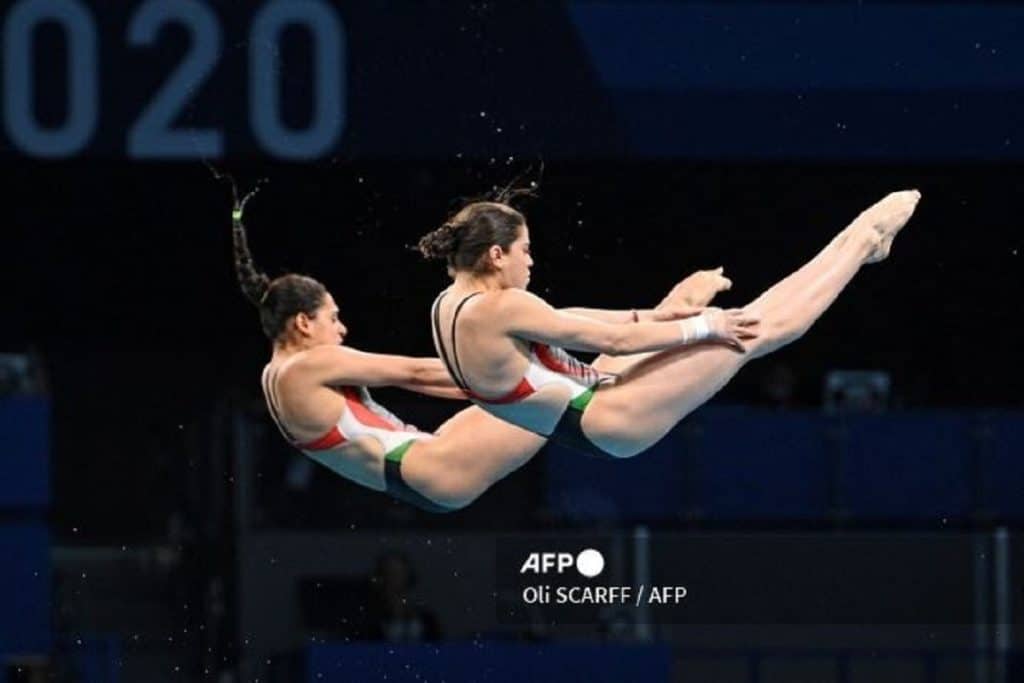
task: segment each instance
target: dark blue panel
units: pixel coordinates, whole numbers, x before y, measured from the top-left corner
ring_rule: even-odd
[[[666,158],[679,157],[737,159],[816,159],[843,158],[873,160],[906,159],[1019,159],[1024,149],[1024,90],[1012,93],[953,91],[918,93],[870,91],[854,93],[846,91],[749,91],[703,90],[684,93],[641,90],[617,91],[612,97],[628,135],[630,152],[642,157]]]
[[[307,680],[313,683],[364,681],[387,681],[395,683],[434,681],[473,681],[483,683],[535,683],[577,681],[620,683],[624,681],[666,682],[670,680],[671,659],[669,647],[660,645],[639,646],[574,644],[554,645],[535,645],[489,642],[427,645],[363,644],[330,644],[310,646],[307,652]]]
[[[775,412],[755,409],[715,407],[701,410],[697,415],[701,431],[695,458],[695,483],[700,515],[708,519],[816,519],[827,515],[830,465],[825,448],[824,422],[820,415],[800,412]]]
[[[543,456],[546,467],[548,504],[555,514],[575,520],[597,519],[627,521],[677,518],[685,515],[690,504],[689,493],[692,489],[687,477],[686,450],[688,431],[685,423],[671,432],[655,446],[634,457],[614,460],[592,458],[549,445]]]
[[[844,445],[840,465],[839,504],[844,511],[856,518],[956,519],[967,515],[970,509],[972,441],[969,417],[965,414],[942,413],[846,417],[842,423]]]
[[[789,412],[779,413],[752,408],[705,407],[682,423],[653,448],[633,458],[616,461],[594,460],[550,447],[546,456],[549,504],[557,514],[579,519],[650,520],[697,516],[710,519],[815,519],[828,514],[831,464],[824,449],[825,422],[819,414]]]
[[[91,635],[77,638],[64,645],[71,654],[76,681],[80,683],[117,683],[121,679],[120,675],[121,643],[119,637],[115,636]]]
[[[831,418],[817,413],[767,411],[753,408],[710,406],[698,411],[647,453],[620,461],[594,460],[553,448],[547,452],[548,502],[555,513],[569,518],[635,521],[694,517],[710,520],[826,520],[836,511],[855,520],[894,518],[963,521],[974,513],[1011,519],[1024,519],[1024,416],[1017,414],[978,416],[968,412],[898,413]]]
[[[628,134],[630,151],[640,156],[719,158],[993,159],[1019,158],[1024,150],[1021,123],[1024,118],[1024,41],[1019,40],[1024,8],[1010,4],[938,3],[789,3],[595,2],[587,0],[570,4],[572,20]]]
[[[982,478],[980,508],[982,514],[1017,520],[1024,519],[1024,415],[1017,413],[988,416],[980,420],[979,427]]]
[[[51,648],[51,592],[50,539],[47,527],[41,522],[0,524],[0,587],[0,654],[46,654]]]
[[[598,72],[607,87],[682,90],[694,88],[729,88],[734,90],[801,89],[935,90],[940,89],[1012,89],[1024,87],[1024,45],[1020,40],[1020,28],[1024,23],[1024,8],[1010,4],[942,3],[856,3],[780,2],[764,3],[592,1],[586,0],[571,3],[571,16]]]
[[[49,489],[49,425],[50,417],[48,400],[44,397],[19,395],[0,398],[0,508],[43,508],[49,505],[50,496]]]

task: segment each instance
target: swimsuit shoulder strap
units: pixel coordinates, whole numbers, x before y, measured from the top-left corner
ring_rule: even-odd
[[[433,304],[431,313],[432,321],[432,330],[436,349],[449,374],[461,390],[466,391],[460,379],[456,374],[453,365],[450,360],[442,337],[439,311],[441,302],[447,293],[447,290],[438,295]]]
[[[284,437],[291,443],[297,443],[297,441],[285,427],[276,405],[275,393],[273,391],[273,386],[276,379],[279,368],[271,373],[269,364],[264,370],[261,379],[263,389],[272,418]]]
[[[465,379],[457,355],[456,326],[458,317],[463,307],[468,301],[483,292],[474,292],[466,296],[458,303],[452,316],[451,331],[451,352],[450,357],[445,347],[441,333],[440,312],[440,302],[447,292],[443,292],[435,301],[433,311],[433,320],[435,341],[443,361],[450,374],[460,389],[468,394],[472,394]]]
[[[479,292],[473,292],[462,299],[456,307],[452,317],[451,330],[452,356],[463,390],[468,394],[472,394],[460,365],[457,353],[456,328],[457,320],[460,313],[465,304],[472,298],[483,293]]]

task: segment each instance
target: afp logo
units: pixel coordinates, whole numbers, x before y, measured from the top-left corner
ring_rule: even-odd
[[[582,550],[578,555],[564,552],[531,552],[521,567],[520,573],[546,574],[550,572],[561,574],[573,566],[583,577],[590,578],[598,576],[604,569],[605,562],[601,553],[593,548]]]

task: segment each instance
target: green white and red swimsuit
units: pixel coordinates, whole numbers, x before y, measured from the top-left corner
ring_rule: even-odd
[[[422,432],[404,423],[392,413],[372,399],[368,389],[360,386],[349,386],[337,388],[345,401],[345,408],[336,424],[321,437],[307,442],[298,442],[287,430],[280,419],[274,394],[271,390],[275,378],[270,376],[269,367],[264,370],[262,379],[263,391],[273,419],[286,440],[310,458],[344,476],[344,472],[337,469],[335,460],[326,453],[350,441],[367,436],[377,440],[385,451],[385,481],[387,493],[398,499],[431,512],[446,512],[450,510],[430,500],[410,487],[404,480],[401,473],[402,460],[409,448],[417,441],[435,438],[433,434]]]
[[[457,304],[452,318],[451,333],[452,346],[450,354],[442,341],[439,310],[441,301],[448,292],[444,292],[435,300],[432,311],[434,342],[438,353],[456,384],[478,405],[495,415],[490,406],[518,403],[543,387],[553,385],[566,386],[570,391],[570,398],[561,417],[551,433],[545,433],[527,420],[507,420],[521,427],[545,437],[553,442],[587,454],[605,458],[609,455],[592,442],[582,431],[581,422],[582,415],[601,383],[609,381],[612,377],[573,357],[562,349],[534,342],[529,343],[529,364],[523,377],[515,388],[503,396],[495,398],[483,397],[469,387],[458,360],[455,327],[459,313],[467,301],[482,292],[470,294]],[[507,419],[505,414],[495,416]]]

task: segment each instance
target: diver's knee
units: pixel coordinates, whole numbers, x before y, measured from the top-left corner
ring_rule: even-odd
[[[429,498],[453,511],[467,507],[473,502],[486,490],[486,486],[481,486],[464,472],[448,472],[431,482],[429,487],[429,491],[425,492]]]

